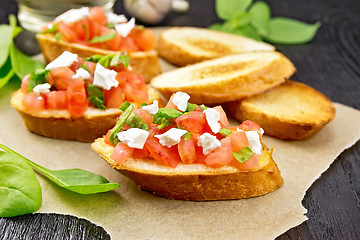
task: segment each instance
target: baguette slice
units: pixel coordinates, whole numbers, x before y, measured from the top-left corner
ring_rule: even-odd
[[[232,54],[259,51],[273,51],[276,49],[271,45],[241,36],[201,28],[189,27],[173,27],[161,33],[156,46],[156,49],[161,57],[173,64],[179,66],[183,66],[200,62],[206,60],[220,57]]]
[[[78,54],[80,58],[81,57],[89,57],[96,54],[106,55],[115,53],[113,51],[96,48],[74,43],[70,43],[62,40],[56,41],[53,35],[49,34],[37,34],[36,37],[38,41],[46,62],[48,63],[52,61],[65,51],[67,51]],[[161,73],[157,52],[154,50],[143,52],[142,51],[132,52],[129,53],[130,59],[130,64],[135,72],[144,78],[145,82],[149,82],[151,78]]]
[[[91,107],[89,107],[83,116],[75,117],[71,117],[69,111],[65,110],[55,110],[33,111],[28,111],[23,108],[22,101],[24,95],[20,89],[13,93],[11,100],[11,105],[15,108],[22,118],[28,130],[36,134],[52,138],[67,140],[71,140],[83,142],[92,142],[97,138],[102,136],[116,124],[116,118],[121,114],[121,110],[117,109],[109,109],[103,110]],[[149,104],[154,100],[158,100],[160,105],[164,105],[164,102],[157,91],[150,87],[149,90]]]
[[[286,140],[299,140],[309,138],[319,131],[329,122],[335,117],[335,109],[330,101],[326,96],[312,88],[304,84],[287,80],[285,83],[264,93],[238,101],[229,103],[228,107],[234,118],[240,121],[249,119],[260,124],[267,135]]]
[[[103,138],[99,138],[91,145],[93,149],[115,169],[127,177],[133,180],[143,190],[150,191],[155,195],[170,199],[198,201],[238,199],[260,196],[275,190],[283,184],[283,180],[276,164],[272,158],[272,151],[263,146],[259,167],[251,170],[241,170],[228,166],[221,167],[216,169],[199,164],[194,164],[188,165],[180,163],[175,169],[158,164],[154,159],[129,159],[124,163],[119,166],[110,156],[115,148],[105,143]]]
[[[188,93],[191,96],[192,102],[200,104],[214,104],[237,100],[263,92],[282,83],[295,72],[295,68],[291,61],[279,52],[256,52],[252,53],[247,53],[232,55],[216,59],[209,60],[161,74],[151,80],[151,85],[162,93],[168,99],[172,93],[180,91]]]

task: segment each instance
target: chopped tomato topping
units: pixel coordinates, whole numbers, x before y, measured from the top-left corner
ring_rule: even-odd
[[[206,165],[214,168],[218,168],[227,165],[231,162],[233,158],[231,141],[230,138],[225,138],[220,141],[222,145],[211,152],[206,156],[204,160]]]
[[[84,81],[80,78],[76,78],[78,79],[73,79],[67,90],[67,95],[68,109],[70,113],[71,116],[78,116],[83,115],[83,114],[86,110],[88,106],[88,102],[87,100],[86,93],[84,85]]]
[[[119,142],[115,147],[113,152],[110,157],[119,164],[121,164],[125,162],[132,154],[134,150],[135,149],[131,148],[124,143],[123,142]]]
[[[225,112],[221,106],[220,105],[212,108],[214,109],[216,110],[216,112],[217,110],[220,116],[220,121],[219,121],[222,128],[227,127],[229,124],[229,122]]]
[[[65,91],[52,91],[44,94],[46,97],[46,105],[47,109],[53,110],[62,109],[67,109],[68,105],[67,104],[67,92]]]
[[[148,149],[145,147],[142,149],[137,149],[135,148],[133,153],[132,156],[135,159],[145,158],[149,157],[150,153]]]
[[[45,109],[45,98],[41,95],[39,95],[33,92],[29,92],[29,93],[24,95],[22,102],[24,109],[29,110],[37,111],[41,111]]]
[[[73,80],[72,77],[74,75],[74,71],[73,71],[68,67],[61,67],[57,68],[51,69],[51,73],[56,89],[61,90],[67,90],[68,86],[69,87]]]
[[[181,159],[183,163],[188,164],[194,163],[196,160],[196,150],[194,140],[191,138],[186,141],[182,138],[181,139],[178,145],[178,151]]]
[[[25,94],[27,93],[27,90],[29,78],[30,74],[28,74],[22,79],[21,88],[21,92]]]
[[[152,123],[154,118],[151,114],[144,110],[140,108],[141,109],[136,108],[138,109],[134,109],[133,112],[137,114],[149,127]]]
[[[256,154],[253,154],[253,155],[250,159],[243,163],[240,162],[234,158],[233,159],[229,164],[230,165],[238,169],[253,169],[259,165],[260,160],[260,156]]]
[[[107,17],[104,12],[102,8],[97,6],[89,9],[90,13],[90,14],[89,18],[94,21],[101,25],[106,25],[107,23]]]
[[[105,101],[105,106],[108,108],[118,108],[124,103],[125,99],[124,93],[122,89],[119,87],[115,87],[117,88],[112,88],[109,90],[103,90],[104,97]]]
[[[228,136],[231,140],[232,150],[234,152],[238,152],[243,148],[249,146],[249,143],[245,133],[243,132],[234,132]]]

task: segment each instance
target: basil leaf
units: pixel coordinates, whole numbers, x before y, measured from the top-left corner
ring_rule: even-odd
[[[14,44],[13,43],[10,47],[10,57],[12,66],[17,76],[21,79],[26,75],[31,72],[33,72],[38,69],[43,69],[44,65],[38,61],[34,60],[30,57],[26,55],[16,48]]]
[[[109,68],[110,61],[111,61],[114,55],[112,54],[110,55],[102,56],[101,60],[100,58],[98,62],[98,63],[105,67],[105,68]]]
[[[106,109],[106,106],[104,105],[104,101],[102,100],[98,97],[94,96],[90,96],[89,98],[88,96],[88,99],[95,108],[104,109]]]
[[[157,116],[164,117],[168,119],[173,119],[178,117],[182,115],[183,115],[183,113],[174,109],[170,108],[160,108],[156,114]]]
[[[13,36],[14,27],[6,25],[0,25],[0,31],[1,35],[0,42],[0,50],[1,48],[0,55],[0,66],[2,66],[6,61],[9,55],[9,49],[12,44],[12,38],[13,40],[12,34]]]
[[[134,108],[134,106],[133,105],[128,103],[129,102],[125,102],[121,107],[120,109],[124,111],[119,118],[116,124],[112,130],[109,136],[109,140],[115,147],[119,140],[117,137],[117,132],[118,134],[121,130],[123,125],[124,124]],[[124,104],[128,106],[126,108],[125,110]]]
[[[108,28],[115,29],[115,23],[109,23],[105,26]]]
[[[15,74],[15,72],[11,65],[11,62],[9,57],[7,60],[0,69],[0,88],[1,88],[6,85],[6,84]]]
[[[223,20],[227,20],[244,11],[249,7],[252,2],[252,0],[216,0],[215,5],[215,9],[217,14],[219,18]]]
[[[196,107],[199,107],[199,105],[191,103],[188,102],[187,105],[186,112],[190,112],[195,110]]]
[[[88,83],[87,86],[87,93],[89,97],[88,98],[91,103],[92,103],[95,108],[104,109],[106,109],[106,107],[104,104],[104,96],[102,91],[101,88],[97,87],[90,83]]]
[[[54,24],[50,29],[47,29],[41,32],[40,34],[53,33],[55,33],[59,30],[58,23]]]
[[[123,64],[125,68],[127,68],[130,62],[130,56],[127,54],[123,54],[120,56],[120,60],[122,64]]]
[[[114,39],[116,36],[116,32],[114,31],[109,31],[111,32],[98,36],[94,37],[88,42],[91,43],[100,43],[105,42],[109,40]]]
[[[225,137],[232,133],[233,132],[229,129],[223,128],[219,130],[219,133],[224,137]]]
[[[136,113],[132,112],[127,119],[126,118],[125,124],[129,125],[132,128],[137,128],[145,130],[149,130],[149,127]]]
[[[258,41],[262,41],[262,38],[258,33],[255,28],[249,25],[241,27],[234,29],[232,33],[235,34],[240,35],[254,39]]]
[[[182,136],[186,142],[188,140],[191,138],[191,134],[189,131]]]
[[[156,114],[154,115],[152,116],[154,116],[153,123],[158,124],[158,129],[161,129],[171,125],[175,123],[170,120],[164,117],[159,116]]]
[[[105,56],[98,54],[96,54],[87,58],[84,58],[85,61],[95,62],[96,63],[103,57]]]
[[[6,152],[0,152],[0,200],[1,204],[0,211],[0,217],[11,217],[31,213],[36,211],[40,208],[42,201],[42,194],[40,185],[36,177],[34,172],[24,159],[14,154]]]
[[[122,53],[118,52],[119,53],[115,54],[115,56],[111,59],[110,66],[113,67],[117,66],[119,64],[120,54]]]
[[[251,23],[255,28],[259,34],[263,36],[267,34],[268,32],[270,19],[271,15],[271,11],[269,6],[266,2],[258,1],[260,2],[255,2],[251,7],[249,11],[251,17],[250,20]]]
[[[17,156],[25,160],[27,164],[42,174],[46,177],[51,181],[60,187],[81,194],[91,194],[109,191],[120,187],[119,184],[111,183],[103,177],[94,173],[80,169],[51,170],[41,166],[24,157],[10,149],[1,144],[0,143],[0,148],[4,149],[7,152]],[[22,179],[22,175],[17,175],[20,176]]]
[[[127,101],[125,101],[120,107],[119,109],[123,111],[124,111],[128,108],[130,107],[131,103],[130,103]]]
[[[86,33],[85,38],[86,41],[88,41],[90,37],[90,31],[88,27],[89,26],[87,26],[83,24],[82,25],[82,29],[83,27]]]
[[[253,155],[253,153],[250,147],[246,147],[242,148],[239,152],[233,152],[233,155],[236,160],[242,163],[243,163],[250,159]]]
[[[28,81],[27,92],[31,92],[36,85],[42,84],[47,82],[47,74],[51,73],[50,72],[50,70],[39,69],[34,72],[30,73],[30,75]]]
[[[59,32],[55,34],[54,37],[56,41],[60,41],[62,37],[61,33]]]
[[[265,39],[273,43],[282,44],[302,44],[312,40],[321,24],[318,22],[314,24],[307,24],[293,19],[278,17],[272,19],[269,24],[269,32],[265,35]]]
[[[203,104],[201,105],[200,106],[200,107],[203,111],[207,109],[208,107]]]

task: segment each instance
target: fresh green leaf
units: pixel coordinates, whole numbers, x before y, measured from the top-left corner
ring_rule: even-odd
[[[123,111],[124,111],[130,107],[131,103],[130,103],[127,101],[125,101],[120,107],[119,109]]]
[[[216,0],[215,5],[215,9],[217,14],[220,19],[225,20],[231,19],[231,18],[240,13],[243,12],[249,7],[252,2],[252,0]]]
[[[90,35],[90,31],[87,25],[83,24],[82,25],[82,29],[83,27],[86,33],[85,38],[86,41],[89,41]]]
[[[130,62],[130,56],[127,54],[123,54],[120,56],[120,60],[122,64],[123,64],[125,68],[127,68]]]
[[[26,75],[29,73],[33,72],[38,69],[43,69],[44,65],[38,61],[37,61],[26,55],[20,51],[12,44],[10,47],[10,57],[12,66],[17,76],[21,79]]]
[[[9,153],[25,160],[27,164],[45,176],[51,181],[60,187],[81,194],[91,194],[109,191],[120,187],[119,184],[111,183],[103,177],[94,173],[80,169],[51,170],[41,166],[24,157],[3,145],[0,143],[0,147],[8,153]],[[18,174],[19,178],[22,178],[22,175]]]
[[[239,152],[233,152],[233,155],[236,160],[242,163],[246,162],[248,160],[252,157],[253,153],[250,147],[246,147],[242,148]]]
[[[160,108],[156,114],[157,115],[161,117],[166,117],[164,118],[171,119],[176,118],[182,115],[183,115],[183,113],[174,109],[170,108]]]
[[[260,35],[264,36],[268,33],[269,25],[271,15],[271,11],[269,5],[263,1],[259,1],[254,3],[251,7],[249,11],[250,15],[250,22]]]
[[[62,37],[61,33],[59,32],[57,33],[56,33],[54,37],[56,41],[60,41]]]
[[[235,34],[247,37],[254,39],[258,41],[262,41],[262,38],[258,33],[255,28],[249,25],[241,27],[234,29],[232,33]]]
[[[23,158],[12,153],[4,152],[0,152],[0,200],[1,204],[0,209],[0,217],[11,217],[31,213],[36,211],[40,208],[42,201],[41,187],[33,171]]]
[[[40,33],[41,34],[51,33],[55,33],[59,30],[58,23],[57,23],[52,26],[52,27],[45,30]]]
[[[117,137],[117,132],[118,134],[121,130],[123,125],[124,124],[134,108],[135,107],[131,104],[128,105],[125,110],[124,104],[128,103],[129,102],[125,102],[121,107],[120,109],[124,111],[123,112],[120,116],[116,124],[111,131],[110,135],[109,136],[109,140],[115,147],[119,141],[119,140]]]
[[[203,104],[201,104],[200,107],[204,112],[208,107]]]
[[[105,26],[108,28],[115,29],[115,23],[109,23]]]
[[[9,51],[11,44],[12,46],[12,41],[13,37],[12,36],[14,29],[15,28],[7,25],[0,25],[0,31],[1,35],[0,42],[0,50],[1,48],[0,55],[0,66],[2,66],[5,62],[7,59],[9,55]]]
[[[199,105],[191,103],[188,102],[187,105],[186,112],[190,112],[195,110],[196,107],[199,107]]]
[[[241,12],[232,18],[228,21],[233,27],[234,28],[240,27],[248,25],[251,20],[251,14],[248,12]]]
[[[104,109],[106,109],[106,106],[104,105],[104,101],[99,98],[100,97],[93,96],[89,96],[88,99],[95,108]]]
[[[28,81],[27,92],[31,92],[36,85],[42,84],[48,82],[48,78],[47,77],[50,72],[50,70],[40,69],[37,70],[31,73],[30,74]]]
[[[185,141],[189,140],[191,138],[191,134],[188,130],[182,137],[183,137]]]
[[[280,17],[276,17],[271,20],[269,24],[269,30],[265,38],[269,42],[280,44],[302,44],[312,40],[314,37],[321,24],[318,22],[314,24],[308,24],[292,19]]]
[[[95,108],[104,109],[106,109],[106,107],[104,104],[104,96],[102,91],[101,88],[97,87],[90,83],[88,83],[87,86],[87,93],[89,97],[89,100]]]
[[[114,55],[115,54],[109,54],[111,55],[101,56],[103,57],[99,59],[98,63],[102,65],[103,67],[108,68],[109,68],[110,61],[111,61]]]
[[[7,60],[0,69],[0,88],[1,88],[6,85],[6,84],[15,74],[15,72],[11,65],[11,62],[9,56]]]
[[[154,116],[154,118],[153,123],[158,124],[158,129],[161,129],[171,125],[175,123],[174,122],[164,117],[159,116],[156,114],[152,116]]]
[[[109,31],[111,32],[98,36],[94,37],[88,42],[91,43],[100,43],[105,42],[109,40],[114,39],[116,36],[116,32],[114,31]]]
[[[136,113],[132,112],[127,119],[126,118],[125,124],[129,125],[132,128],[137,128],[145,130],[149,130],[149,127]]]
[[[119,63],[119,61],[121,53],[119,52],[116,54],[115,54],[114,58],[113,56],[110,62],[110,66],[113,67],[117,66]]]
[[[224,137],[225,137],[233,132],[229,129],[223,128],[219,130],[219,133]]]
[[[94,54],[96,55],[93,55],[87,58],[84,58],[85,61],[95,62],[96,63],[103,57],[105,56],[98,54]]]

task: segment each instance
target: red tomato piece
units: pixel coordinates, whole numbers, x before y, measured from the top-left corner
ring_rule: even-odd
[[[84,64],[87,68],[86,70],[89,70],[90,75],[93,76],[95,71],[96,65],[96,63],[88,61],[85,61]]]
[[[238,169],[252,169],[256,168],[259,164],[260,160],[260,156],[256,154],[253,154],[253,155],[250,159],[243,163],[237,161],[234,157],[233,160],[228,164]]]
[[[183,163],[188,164],[194,163],[196,160],[196,150],[194,140],[191,138],[186,141],[182,138],[181,139],[178,145],[178,151],[181,159]]]
[[[46,97],[46,108],[49,109],[54,110],[67,109],[67,92],[65,91],[52,91],[44,94]]]
[[[238,152],[243,148],[249,146],[249,143],[246,134],[243,132],[234,132],[227,137],[231,139],[232,151],[234,152]]]
[[[149,99],[149,97],[147,91],[139,90],[134,88],[128,83],[127,82],[124,86],[124,90],[125,96],[126,99],[132,102],[139,103],[143,103],[148,101]]]
[[[156,138],[152,136],[149,136],[145,144],[146,148],[147,148],[154,159],[161,164],[167,166],[174,168],[176,167],[181,160],[176,146],[169,148],[165,146],[162,146]]]
[[[156,37],[152,31],[151,30],[138,27],[135,27],[131,32],[129,36],[132,38],[139,49],[139,50],[144,51],[149,51],[153,49],[154,49],[156,42]]]
[[[260,132],[260,127],[261,129],[260,125],[250,120],[245,120],[247,121],[242,122],[242,124],[238,127],[244,131],[256,131]]]
[[[117,81],[118,81],[120,86],[124,85],[127,81],[128,76],[128,72],[126,71],[122,71],[124,72],[118,72],[116,76]]]
[[[103,26],[105,26],[107,23],[107,17],[102,8],[97,6],[89,9],[90,13],[89,18],[94,21]]]
[[[175,121],[176,123],[185,129],[191,132],[194,132],[199,133],[203,132],[205,127],[207,124],[206,118],[204,113],[201,111],[192,111],[187,115],[185,115],[185,114],[178,117]]]
[[[83,58],[79,57],[78,56],[78,61],[75,61],[69,68],[75,73],[78,68],[79,70],[79,68],[84,62]]]
[[[87,109],[88,105],[85,88],[84,86],[84,82],[81,77],[76,79],[73,79],[73,81],[69,86],[67,90],[67,95],[68,109],[70,113],[71,116],[78,116],[83,115],[83,114]]]
[[[173,102],[173,99],[175,94],[176,93],[172,94],[168,102],[165,107],[168,108],[170,108],[180,111],[177,107]]]
[[[74,74],[74,72],[68,67],[61,67],[57,68],[51,69],[51,73],[55,86],[57,90],[66,90],[73,81],[72,77]]]
[[[140,108],[140,109],[137,108],[132,111],[137,114],[149,127],[152,124],[153,120],[154,117],[151,114],[144,110]]]
[[[113,152],[110,157],[119,164],[123,164],[132,154],[134,150],[134,149],[130,147],[124,143],[123,142],[119,142],[115,147]]]
[[[218,168],[227,165],[231,162],[233,158],[231,142],[230,138],[225,138],[220,141],[222,145],[211,152],[207,155],[206,156],[204,160],[206,165],[211,167],[214,168]]]
[[[118,108],[124,103],[125,99],[124,93],[122,89],[119,87],[114,87],[109,90],[103,90],[104,97],[105,101],[105,106],[108,108]]]
[[[88,18],[84,18],[75,22],[71,25],[71,29],[75,32],[78,40],[85,42],[86,46],[89,39],[90,35],[89,23],[89,19]]]
[[[104,142],[109,145],[114,147],[114,145],[109,141],[109,137],[111,133],[111,129],[109,130],[108,131],[104,138]]]
[[[70,42],[74,42],[78,40],[76,32],[71,28],[71,26],[62,21],[60,22],[59,23],[59,30],[61,34],[62,38]]]
[[[126,38],[122,38],[122,42],[121,42],[119,50],[123,51],[132,52],[137,51],[139,50],[135,43],[133,39],[129,37],[124,37]]]
[[[28,82],[30,74],[28,74],[22,79],[21,88],[21,92],[25,94],[27,93],[27,90]]]
[[[138,149],[134,148],[134,150],[132,156],[134,159],[146,158],[149,157],[150,153],[146,147],[142,148],[144,149]]]
[[[29,110],[37,111],[41,111],[45,109],[45,98],[41,95],[39,95],[33,92],[29,92],[29,93],[24,95],[22,102],[24,109]]]
[[[146,84],[143,78],[138,75],[133,71],[127,71],[128,76],[127,79],[128,83],[134,88],[140,90],[144,90],[146,86]]]
[[[217,110],[220,116],[220,120],[219,122],[222,128],[225,127],[227,127],[229,124],[229,122],[225,112],[222,107],[223,106],[218,105],[220,106],[213,107],[214,110],[215,108],[216,112]]]

